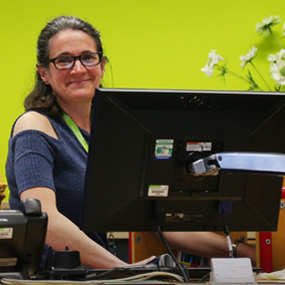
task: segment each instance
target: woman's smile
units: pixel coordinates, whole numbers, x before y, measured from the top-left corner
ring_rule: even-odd
[[[90,79],[80,79],[78,80],[73,80],[68,82],[67,85],[83,85],[90,81]]]

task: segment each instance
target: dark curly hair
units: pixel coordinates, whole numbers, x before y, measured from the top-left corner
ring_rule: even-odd
[[[61,16],[56,18],[49,22],[46,26],[41,32],[38,38],[37,45],[37,64],[44,67],[49,68],[49,42],[52,37],[58,33],[63,30],[69,29],[82,31],[86,33],[91,36],[94,40],[96,44],[98,53],[99,51],[103,57],[103,49],[99,31],[96,30],[93,26],[77,17],[71,16]],[[24,104],[25,110],[40,110],[49,116],[54,118],[62,116],[62,110],[58,104],[54,95],[53,94],[52,89],[50,85],[46,85],[41,78],[40,74],[36,71],[35,85],[33,89],[30,94],[26,98]]]

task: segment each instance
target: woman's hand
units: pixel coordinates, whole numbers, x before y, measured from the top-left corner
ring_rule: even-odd
[[[135,263],[133,263],[127,266],[127,267],[130,266],[136,266],[145,265],[150,262],[156,258],[156,256],[152,256],[148,258]]]

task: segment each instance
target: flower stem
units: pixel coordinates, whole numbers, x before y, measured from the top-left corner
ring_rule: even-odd
[[[281,47],[283,50],[284,48],[278,37],[276,35],[272,30],[270,26],[269,29],[270,32],[275,38]]]
[[[250,62],[251,64],[256,71],[259,75],[270,91],[272,91],[270,87],[261,74],[255,66],[251,60]]]
[[[239,78],[242,80],[243,80],[249,84],[251,84],[250,80],[248,80],[248,79],[233,72],[228,69],[226,69],[226,73],[230,74]]]

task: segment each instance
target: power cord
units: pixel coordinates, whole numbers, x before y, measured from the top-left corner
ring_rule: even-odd
[[[167,242],[165,238],[161,229],[160,225],[158,223],[157,228],[158,226],[158,232],[160,236],[160,237],[168,251],[170,255],[173,259],[175,263],[180,271],[183,277],[184,281],[185,282],[189,282],[189,278],[190,279],[186,268],[183,268],[180,263],[179,263],[177,259]]]
[[[224,232],[226,236],[229,252],[229,256],[233,258],[234,258],[234,254],[232,244],[230,237],[230,232],[229,227],[227,223],[227,218],[226,220],[227,215],[231,213],[233,201],[223,200],[219,202],[219,212],[222,214],[224,222]]]

